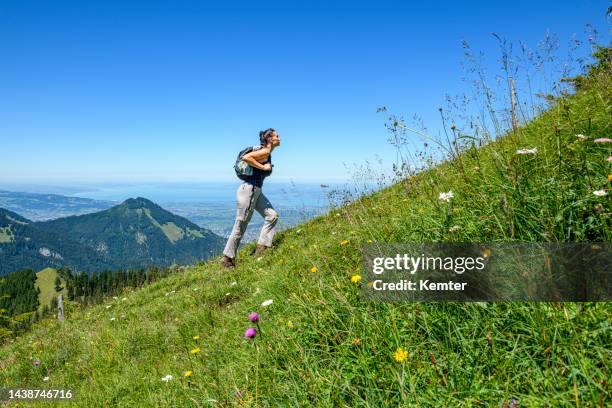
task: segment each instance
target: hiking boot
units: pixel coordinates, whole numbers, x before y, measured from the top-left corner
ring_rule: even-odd
[[[225,255],[224,255],[220,262],[223,267],[228,268],[234,268],[235,266],[233,259]]]
[[[258,244],[255,250],[254,254],[257,255],[258,255],[266,251],[269,247],[266,247],[268,246]]]

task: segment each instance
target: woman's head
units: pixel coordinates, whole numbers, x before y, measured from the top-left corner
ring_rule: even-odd
[[[275,147],[279,145],[280,145],[280,139],[278,134],[276,130],[272,128],[262,131],[259,132],[260,142],[261,146],[266,146],[271,145],[271,147]]]

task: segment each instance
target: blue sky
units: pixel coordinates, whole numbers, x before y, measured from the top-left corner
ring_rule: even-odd
[[[592,23],[599,31],[599,43],[610,41],[609,24],[604,16],[609,1],[440,1],[436,2],[346,1],[213,2],[180,0],[170,1],[52,1],[9,0],[0,2],[0,182],[139,181],[197,181],[234,179],[232,164],[239,149],[256,142],[259,129],[278,128],[283,144],[274,154],[275,178],[322,181],[347,178],[346,165],[382,159],[382,167],[387,169],[395,158],[384,127],[385,117],[375,111],[381,105],[400,115],[420,114],[432,129],[439,125],[438,112],[446,94],[460,93],[467,86],[461,80],[462,39],[469,40],[473,48],[489,55],[488,63],[495,65],[499,47],[491,32],[496,32],[513,41],[522,40],[534,48],[547,30],[557,35],[563,44],[573,36],[586,42],[585,23]]]

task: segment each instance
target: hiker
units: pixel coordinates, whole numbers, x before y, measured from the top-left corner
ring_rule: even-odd
[[[280,145],[280,139],[276,130],[271,128],[259,132],[260,145],[246,149],[239,154],[237,162],[243,164],[242,169],[236,169],[238,175],[243,181],[237,189],[237,213],[234,225],[223,252],[221,263],[224,267],[231,268],[235,266],[235,258],[237,249],[253,213],[254,208],[265,220],[258,241],[255,254],[260,254],[271,247],[279,215],[262,191],[263,180],[272,173],[271,152]]]

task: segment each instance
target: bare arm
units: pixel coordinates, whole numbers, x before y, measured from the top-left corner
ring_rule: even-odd
[[[248,153],[242,157],[242,161],[243,160],[253,167],[262,170],[267,171],[271,171],[271,166],[269,163],[263,164],[260,163],[267,160],[271,151],[267,148],[263,148],[258,150]]]

